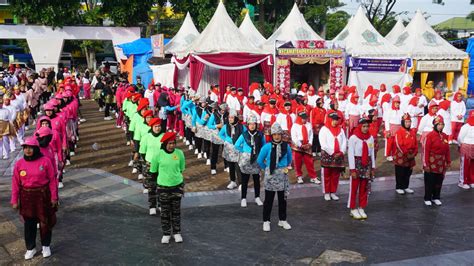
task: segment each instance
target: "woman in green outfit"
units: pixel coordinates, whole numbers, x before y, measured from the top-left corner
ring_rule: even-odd
[[[180,218],[181,199],[184,193],[184,180],[182,174],[185,168],[185,158],[183,153],[180,149],[176,149],[176,133],[172,132],[168,132],[163,135],[161,141],[162,145],[158,155],[151,160],[151,167],[150,172],[158,172],[157,186],[158,188],[159,201],[161,205],[161,220],[163,235],[161,242],[163,244],[169,244],[172,232],[175,242],[179,243],[183,241],[181,234]]]

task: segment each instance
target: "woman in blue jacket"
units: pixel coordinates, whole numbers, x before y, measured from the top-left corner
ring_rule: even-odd
[[[211,137],[211,156],[210,160],[211,170],[211,175],[217,174],[216,167],[217,169],[218,157],[220,148],[225,144],[223,139],[219,137],[219,133],[220,129],[224,127],[228,119],[227,104],[223,102],[211,115],[209,121],[207,124]],[[224,167],[227,168],[227,163],[224,159]]]
[[[248,182],[252,174],[254,185],[255,201],[258,206],[264,205],[260,199],[260,167],[257,162],[258,154],[265,142],[264,134],[257,129],[258,121],[257,117],[253,115],[249,115],[246,122],[247,126],[247,131],[242,134],[238,139],[235,144],[236,149],[240,152],[239,161],[238,163],[241,174],[241,207],[247,207],[247,201],[246,201]]]
[[[278,226],[282,227],[286,230],[290,230],[292,228],[286,220],[286,216],[287,196],[289,192],[288,166],[291,164],[292,158],[291,149],[287,143],[282,141],[282,135],[283,131],[281,127],[278,123],[274,123],[271,128],[272,141],[264,145],[259,154],[257,161],[261,168],[265,170],[264,183],[265,193],[265,197],[263,209],[263,231],[268,232],[270,231],[270,220],[272,207],[275,194],[278,194],[279,219]]]
[[[208,105],[206,97],[202,96],[199,100],[199,104],[196,108],[196,112],[193,115],[193,129],[195,133],[195,141],[197,158],[199,159],[203,158],[207,158],[206,149],[208,147],[203,146],[204,142],[204,138],[207,133],[207,127],[206,125],[210,117],[210,113],[208,111]]]
[[[238,115],[236,110],[232,109],[229,111],[229,115],[227,123],[223,126],[219,133],[219,135],[224,141],[223,156],[225,160],[227,160],[229,171],[230,182],[227,188],[229,189],[233,189],[237,187],[236,178],[239,173],[238,167],[239,153],[237,149],[235,148],[235,144],[240,135],[244,132],[244,128],[241,123],[239,123]]]

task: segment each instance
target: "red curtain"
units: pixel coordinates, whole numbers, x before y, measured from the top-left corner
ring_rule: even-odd
[[[244,53],[221,53],[217,54],[203,54],[197,55],[212,64],[218,65],[222,67],[236,67],[248,65],[259,61],[267,57],[269,55],[259,55]]]
[[[176,58],[178,57],[174,57],[174,60],[180,64],[184,64],[188,59],[189,56],[185,56],[187,57],[184,57],[181,59]]]
[[[178,68],[175,64],[174,71],[173,82],[174,88],[178,88],[179,71],[179,69]]]
[[[242,88],[244,91],[244,95],[248,95],[249,79],[249,73],[250,69],[248,67],[247,69],[237,70],[220,70],[219,85],[221,89],[220,91],[221,95],[221,102],[223,99],[226,85],[229,84],[237,88]]]
[[[197,91],[200,83],[205,65],[194,58],[191,58],[190,67],[190,84],[191,88]]]
[[[269,82],[273,84],[273,65],[269,65],[268,62],[268,60],[266,60],[262,62],[261,61],[260,65],[265,81]]]

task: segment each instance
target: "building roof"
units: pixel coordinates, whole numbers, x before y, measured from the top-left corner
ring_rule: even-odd
[[[464,17],[454,17],[449,19],[434,26],[434,29],[438,31],[443,30],[474,30],[474,20]]]

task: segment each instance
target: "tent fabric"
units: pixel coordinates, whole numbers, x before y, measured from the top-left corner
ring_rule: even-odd
[[[140,75],[142,84],[147,88],[150,83],[152,82],[153,78],[153,73],[149,66],[149,64],[145,62],[133,67],[133,84],[136,84],[136,80],[138,75],[139,77]]]
[[[379,88],[382,83],[387,84],[387,90],[391,91],[391,85],[398,85],[402,88],[406,82],[410,81],[411,77],[407,74],[400,72],[376,72],[356,71],[352,71],[349,73],[348,86],[356,86],[358,91],[359,95],[364,95],[366,88],[371,85],[375,88]]]
[[[264,80],[266,82],[274,83],[273,82],[273,62],[272,64],[268,64],[266,61],[264,61],[260,63],[261,70],[263,74]],[[271,57],[270,59],[272,59]]]
[[[184,21],[176,35],[164,46],[165,54],[176,54],[177,52],[185,50],[199,35],[199,33],[194,24],[189,12],[186,15],[186,16]]]
[[[468,41],[468,45],[466,51],[470,56],[471,60],[470,60],[469,65],[468,78],[469,76],[468,83],[468,87],[467,94],[472,96],[474,93],[474,38],[470,38]]]
[[[267,61],[272,57],[269,55],[258,55],[242,53],[220,53],[218,54],[208,54],[194,55],[193,57],[203,63],[211,67],[228,70],[239,70],[254,67],[262,62]]]
[[[153,73],[153,79],[155,83],[161,83],[162,86],[171,87],[175,87],[174,83],[174,79],[175,65],[171,63],[167,64],[161,65],[156,65],[150,66],[151,69]]]
[[[134,55],[141,54],[145,54],[151,51],[152,49],[151,43],[151,39],[149,38],[141,38],[131,42],[118,45],[117,46],[121,48],[123,53],[124,54],[128,57],[133,54]]]
[[[183,58],[180,59],[173,56],[171,60],[171,62],[175,64],[178,68],[178,69],[182,70],[188,67],[190,62],[191,56],[187,56]]]
[[[262,49],[268,53],[273,53],[275,48],[275,41],[287,41],[310,40],[323,40],[309,25],[306,21],[304,17],[299,10],[297,4],[295,3],[291,11],[287,17],[277,30],[272,34],[262,46]]]
[[[395,46],[408,53],[410,57],[414,59],[429,60],[458,59],[462,59],[467,58],[467,54],[451,45],[451,44],[438,35],[426,21],[421,12],[418,10],[413,18],[406,28],[397,38],[395,42]]]
[[[210,86],[215,84],[219,84],[219,79],[220,73],[219,75],[220,70],[218,69],[207,66],[205,66],[202,75],[197,92],[200,95],[207,96],[210,89]]]
[[[398,48],[383,37],[373,26],[367,18],[365,13],[362,7],[360,6],[355,15],[341,32],[332,41],[345,47],[347,53],[353,57],[368,58],[407,58],[407,53]]]
[[[266,40],[263,36],[257,29],[253,23],[248,13],[249,12],[247,12],[244,19],[239,28],[240,32],[252,43],[257,47],[261,46]]]
[[[190,85],[196,92],[199,86],[205,66],[205,64],[194,58],[192,58],[190,64]]]
[[[395,43],[398,37],[405,29],[405,27],[401,18],[399,18],[396,23],[392,29],[385,37],[386,39],[392,43]]]
[[[124,72],[128,72],[128,79],[129,83],[132,83],[133,81],[133,67],[134,57],[132,54],[130,57],[125,60],[120,60],[120,68],[122,73]]]
[[[199,35],[189,47],[178,53],[178,55],[187,55],[190,53],[197,54],[204,53],[243,52],[258,54],[262,54],[262,51],[254,45],[241,33],[228,14],[221,0],[213,16],[208,24],[201,34]]]

